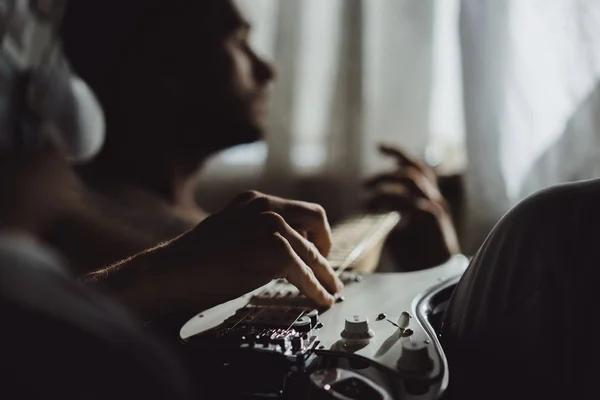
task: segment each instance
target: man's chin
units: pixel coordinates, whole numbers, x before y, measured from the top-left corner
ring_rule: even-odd
[[[239,144],[248,144],[263,140],[264,140],[267,127],[267,120],[257,119],[248,124],[244,130],[243,128],[244,136],[244,143]]]
[[[255,143],[264,140],[264,136],[265,128],[260,124],[247,124],[244,126],[239,126],[227,132],[220,132],[222,140],[220,141],[219,150],[224,150],[233,147]]]

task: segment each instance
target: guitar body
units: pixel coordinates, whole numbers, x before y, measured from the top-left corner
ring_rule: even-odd
[[[195,371],[204,376],[212,376],[213,390],[228,389],[220,392],[220,398],[320,398],[325,398],[436,399],[443,393],[448,381],[447,364],[435,333],[419,309],[425,309],[420,302],[431,288],[460,276],[469,262],[464,256],[455,256],[444,264],[424,271],[358,275],[347,270],[345,278],[346,284],[338,303],[328,310],[316,310],[287,283],[277,281],[246,295],[198,314],[181,327],[180,335]]]

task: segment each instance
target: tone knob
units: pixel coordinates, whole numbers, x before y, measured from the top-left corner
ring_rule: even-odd
[[[302,333],[306,333],[310,332],[312,328],[311,324],[311,320],[308,316],[303,316],[297,320],[292,326],[292,328],[298,332]]]
[[[401,355],[397,363],[397,368],[406,372],[419,373],[424,373],[430,371],[433,367],[433,360],[430,358],[428,348],[424,343],[408,341],[409,340],[403,342]]]
[[[349,341],[369,341],[373,336],[374,338],[374,333],[372,329],[370,329],[368,317],[363,316],[359,315],[354,315],[351,317],[346,319],[345,324],[345,328],[340,335],[345,339]]]

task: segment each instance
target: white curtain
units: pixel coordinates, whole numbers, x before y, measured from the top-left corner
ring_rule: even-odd
[[[317,177],[325,182],[314,199],[342,214],[351,212],[360,202],[360,184],[364,177],[392,165],[377,154],[377,144],[382,141],[398,144],[418,156],[426,156],[433,162],[453,159],[455,168],[460,162],[463,134],[459,47],[456,30],[459,0],[238,0],[239,4],[252,25],[252,42],[260,53],[273,60],[278,69],[278,78],[273,92],[270,128],[265,143],[241,148],[225,153],[215,160],[207,179],[224,172],[229,175],[235,170],[240,174],[260,174],[259,186],[262,190],[290,196],[304,196],[298,183]]]
[[[600,73],[600,0],[463,0],[460,30],[463,59],[465,110],[468,162],[469,231],[473,250],[505,211],[525,196],[548,185],[598,176],[600,171],[600,96],[597,92]]]
[[[292,197],[304,197],[306,186],[298,186],[316,176],[325,177],[313,199],[343,214],[354,209],[360,198],[359,182],[364,176],[387,166],[375,151],[376,142],[389,141],[401,145],[413,153],[456,170],[466,167],[467,197],[467,252],[474,251],[504,212],[523,197],[547,185],[600,176],[600,0],[238,0],[253,26],[253,44],[279,67],[279,78],[273,92],[272,124],[265,143],[228,152],[217,158],[209,178],[221,175],[256,179],[248,185]]]

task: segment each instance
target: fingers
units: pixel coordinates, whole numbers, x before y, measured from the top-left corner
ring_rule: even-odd
[[[393,209],[402,212],[410,218],[404,220],[405,228],[409,225],[411,217],[419,217],[416,226],[429,232],[434,237],[440,237],[443,241],[445,248],[452,254],[456,254],[460,253],[460,246],[451,216],[445,211],[444,207],[437,203],[424,198],[412,199],[406,196],[402,196],[387,194],[381,194],[373,198],[368,202],[367,207],[372,210]]]
[[[330,293],[335,294],[342,290],[344,286],[329,263],[319,252],[313,244],[299,235],[295,230],[288,226],[282,234],[288,241],[294,250],[312,270],[319,281]]]
[[[379,175],[371,179],[366,182],[367,187],[373,188],[379,186],[385,185],[386,186],[404,186],[414,197],[424,197],[436,202],[445,203],[445,199],[439,190],[436,184],[431,182],[421,171],[416,169],[413,167],[407,167],[401,171]]]
[[[366,202],[366,208],[371,211],[391,210],[398,211],[405,214],[409,214],[416,211],[432,215],[433,217],[438,218],[447,213],[444,207],[435,201],[427,198],[417,197],[412,196],[405,193],[401,193],[393,191],[379,191]]]
[[[291,264],[288,268],[284,277],[292,284],[298,288],[300,292],[318,304],[323,306],[330,307],[335,301],[334,297],[321,285],[313,272],[294,251],[291,245],[284,236],[277,231],[274,236],[283,250],[290,258]]]
[[[324,209],[319,205],[311,203],[299,202],[293,201],[282,210],[282,215],[295,230],[306,232],[307,239],[314,244],[314,245],[323,256],[328,256],[332,246],[331,229]]]
[[[390,188],[387,190],[392,191],[403,192],[411,195],[415,197],[427,197],[427,196],[423,189],[412,179],[406,175],[395,173],[388,173],[376,176],[366,181],[365,186],[368,188],[382,187]]]
[[[384,144],[380,144],[379,148],[380,152],[395,159],[399,167],[404,168],[412,168],[416,169],[422,173],[427,179],[431,180],[431,184],[432,183],[436,184],[437,176],[434,169],[430,167],[423,162],[415,158],[411,157],[404,151],[395,146]]]
[[[337,293],[343,288],[343,284],[337,276],[327,260],[323,257],[312,243],[302,237],[298,232],[288,225],[284,219],[276,213],[268,212],[263,215],[263,218],[270,218],[269,224],[282,236],[287,240],[293,250],[312,271],[320,283],[331,293]]]
[[[274,212],[282,216],[289,225],[299,232],[305,232],[309,240],[316,246],[320,253],[326,257],[329,253],[332,245],[331,230],[325,211],[322,207],[316,204],[298,201],[287,200],[272,196],[260,195],[250,200],[247,204],[248,212],[255,213]]]
[[[427,201],[429,200],[414,198],[414,197],[397,193],[383,192],[379,192],[367,201],[366,208],[371,211],[392,210],[398,211],[404,214],[408,214],[418,209],[420,207],[416,204],[420,201]]]
[[[329,306],[333,303],[334,299],[331,293],[338,293],[344,286],[323,255],[327,255],[331,248],[331,230],[324,209],[317,204],[287,200],[251,191],[237,196],[227,207],[228,221],[235,226],[241,223],[255,228],[245,231],[251,235],[257,233],[256,229],[267,234],[268,240],[276,240],[275,249],[272,242],[265,242],[260,239],[256,242],[258,253],[267,252],[270,259],[264,263],[262,271],[267,272],[271,266],[271,273],[283,272],[284,276],[305,295],[320,305]]]
[[[386,144],[380,144],[379,149],[382,154],[390,156],[396,159],[397,163],[402,166],[411,166],[416,168],[421,169],[422,165],[413,159],[404,152],[398,148],[394,146]]]
[[[224,209],[234,209],[246,205],[251,201],[261,196],[265,197],[262,193],[255,191],[246,191],[236,196]]]

